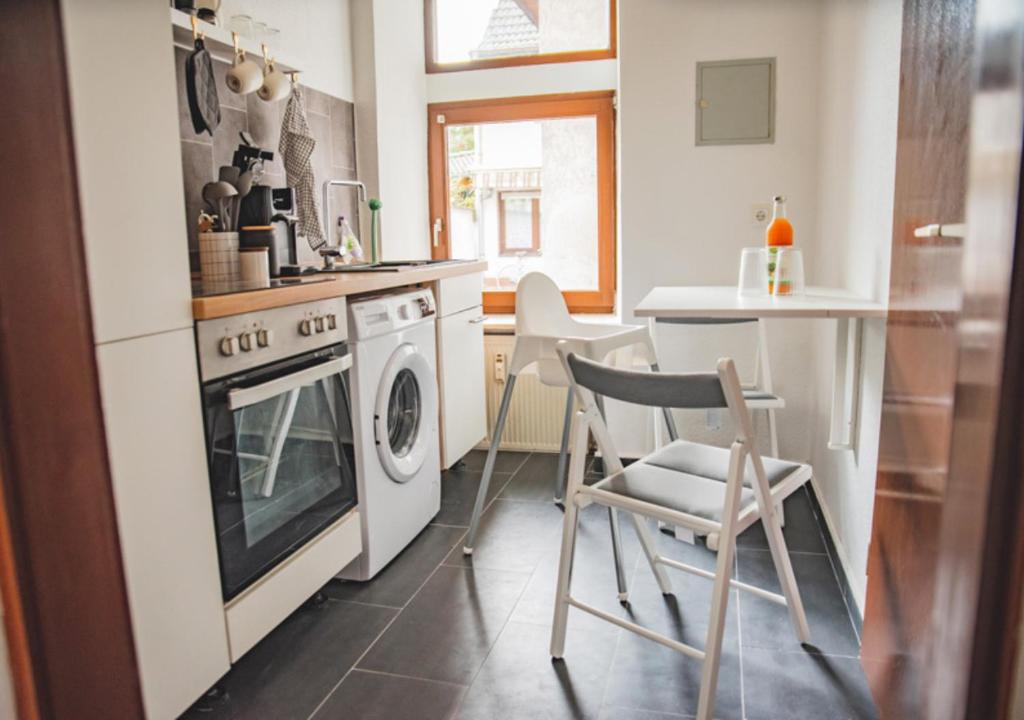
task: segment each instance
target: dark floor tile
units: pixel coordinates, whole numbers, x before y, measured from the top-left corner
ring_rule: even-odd
[[[441,509],[432,521],[434,523],[465,527],[469,526],[476,497],[483,474],[479,470],[460,469],[445,471],[441,477]],[[487,491],[487,503],[494,499],[512,476],[507,473],[494,472]]]
[[[525,463],[515,473],[500,495],[501,499],[553,503],[555,495],[555,480],[557,473],[559,454],[545,453],[533,453]],[[560,498],[564,490],[564,477],[558,487],[563,488],[559,494]]]
[[[839,580],[840,588],[846,600],[848,612],[859,637],[863,635],[863,618],[860,613],[855,596],[848,578],[842,568],[842,563],[832,535],[828,530],[821,504],[812,485],[807,484],[807,491],[813,510],[820,524],[827,553],[830,557]]]
[[[855,657],[859,654],[859,645],[829,559],[826,555],[793,554],[791,560],[811,632],[809,647],[825,653]],[[758,647],[764,649],[798,651],[800,647],[791,623],[787,608],[745,592],[740,600],[743,641],[744,647]],[[738,576],[741,581],[775,592],[782,593],[770,552],[743,548],[738,554]]]
[[[526,452],[498,451],[493,472],[514,473],[529,459],[530,453]],[[489,451],[480,449],[473,449],[462,458],[466,471],[482,472]]]
[[[695,715],[699,697],[702,668],[700,661],[627,631],[622,631],[604,701],[605,705],[681,715]],[[723,643],[723,652],[718,678],[714,717],[720,720],[742,720],[739,648],[735,641]],[[704,632],[689,630],[679,640],[703,649],[705,642]]]
[[[469,684],[483,663],[488,652],[504,626],[528,579],[527,574],[488,570],[441,566],[384,634],[359,663],[360,668],[414,677],[465,684]]]
[[[564,660],[552,661],[550,654],[550,629],[544,626],[511,622],[506,626],[466,695],[456,717],[460,720],[529,720],[540,717],[550,720],[593,718],[598,714],[615,648],[618,631],[613,625],[596,621],[583,627],[577,625],[575,632],[568,632]]]
[[[504,500],[497,498],[482,516],[472,556],[464,555],[461,544],[452,550],[444,562],[450,565],[469,566],[523,572],[533,572],[545,554],[557,548],[560,540],[563,515],[559,507],[549,503],[528,503]]]
[[[573,569],[571,591],[574,598],[608,612],[623,613],[618,600],[618,591],[607,509],[597,505],[590,505],[581,512]],[[512,620],[547,625],[552,623],[561,543],[560,532],[550,547],[546,549],[516,607]],[[620,521],[623,561],[628,587],[632,586],[641,547],[631,523],[623,517]],[[570,610],[570,624],[583,615],[579,610]]]
[[[781,717],[792,718],[813,718],[817,720],[870,720],[878,717],[859,660],[833,657],[810,653],[796,652],[792,653],[744,648],[743,656],[744,690],[748,720],[774,720]]]
[[[677,720],[691,718],[694,716],[681,715],[670,713],[665,713],[610,706],[604,706],[598,720]]]
[[[242,658],[220,682],[226,696],[216,701],[201,700],[182,717],[189,719],[200,718],[225,719],[273,718],[280,720],[308,717],[393,618],[397,610],[327,600],[319,605],[301,607]]]
[[[458,542],[465,532],[462,528],[428,525],[412,542],[409,546],[371,580],[366,582],[336,580],[329,583],[325,590],[328,595],[335,598],[402,608],[445,557]]]
[[[699,638],[697,646],[703,648],[705,644],[704,635],[709,622],[714,580],[669,567],[664,568],[672,586],[671,595],[663,595],[655,577],[645,557],[641,557],[637,564],[636,576],[631,585],[627,618],[631,621],[671,637],[683,638],[692,630]],[[695,545],[680,541],[661,533],[657,541],[659,555],[708,571],[716,572],[717,554],[710,551],[699,541]],[[729,595],[725,633],[728,640],[735,641],[739,633],[737,592],[733,591]]]
[[[783,532],[788,550],[794,552],[826,553],[826,547],[805,485],[791,495],[784,501],[785,521]],[[738,537],[737,544],[742,547],[767,549],[768,545],[763,523],[757,522]]]
[[[353,670],[328,698],[326,702],[314,716],[313,720],[443,720],[450,717],[464,691],[463,687],[457,685]]]

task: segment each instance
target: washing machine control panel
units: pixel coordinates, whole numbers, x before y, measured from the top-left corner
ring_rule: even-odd
[[[351,321],[350,328],[354,340],[363,339],[387,333],[434,318],[436,314],[436,306],[431,289],[420,289],[414,291],[379,296],[352,303],[349,309]]]

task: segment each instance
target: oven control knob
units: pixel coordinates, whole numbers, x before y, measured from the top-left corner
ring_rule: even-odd
[[[299,329],[301,334],[307,336],[313,335],[315,331],[315,328],[313,320],[307,318],[300,321]]]
[[[273,331],[266,329],[259,329],[256,335],[258,347],[269,347],[273,342]]]
[[[315,333],[321,333],[325,331],[325,319],[322,315],[315,318]]]
[[[239,351],[239,343],[237,338],[233,336],[229,336],[223,338],[220,342],[219,349],[221,354],[228,357],[236,355]]]
[[[335,313],[331,313],[326,316],[327,327],[329,330],[333,330],[337,329],[337,317]]]
[[[239,335],[238,338],[240,349],[244,352],[249,352],[256,348],[256,340],[255,333],[250,332],[246,332]]]

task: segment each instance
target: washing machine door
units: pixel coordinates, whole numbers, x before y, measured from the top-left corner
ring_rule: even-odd
[[[378,389],[374,417],[374,429],[377,452],[383,467],[392,480],[403,484],[415,476],[422,466],[432,442],[438,410],[438,394],[435,374],[426,358],[414,344],[406,343],[398,347],[386,363]]]

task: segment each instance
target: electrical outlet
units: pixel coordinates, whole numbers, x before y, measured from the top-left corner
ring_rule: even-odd
[[[751,205],[751,214],[750,216],[754,224],[763,225],[768,223],[771,218],[771,205],[767,203],[756,203]]]
[[[713,431],[721,430],[723,426],[723,413],[721,408],[711,408],[706,410],[706,416],[705,420],[706,430]]]

